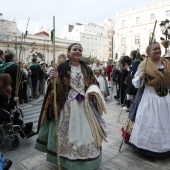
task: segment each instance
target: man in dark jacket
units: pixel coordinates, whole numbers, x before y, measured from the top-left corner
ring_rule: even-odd
[[[20,83],[16,83],[17,75],[17,73],[21,70],[17,70],[19,69],[19,66],[18,65],[14,63],[14,57],[13,53],[9,52],[5,54],[5,62],[0,65],[0,74],[5,73],[9,74],[11,77],[11,82],[12,80],[11,85],[12,89],[11,96],[12,98],[17,97],[18,97],[18,94],[15,94],[16,89],[16,85]],[[19,87],[18,88],[19,90]]]
[[[31,78],[34,96],[34,98],[38,98],[39,96],[38,88],[39,89],[37,86],[39,85],[38,80],[39,82],[39,77],[40,69],[38,65],[37,64],[37,60],[36,56],[33,56],[32,61],[31,65],[30,63],[30,68],[32,75],[31,73]]]

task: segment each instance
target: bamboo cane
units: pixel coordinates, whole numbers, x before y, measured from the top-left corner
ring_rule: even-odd
[[[20,76],[20,69],[21,65],[20,67],[21,63],[19,61],[18,65],[16,77],[16,86],[15,93],[15,97],[18,97],[19,84],[20,84],[19,80]]]
[[[17,37],[14,38],[16,38],[15,42],[16,41],[15,45],[16,43],[15,47],[16,57],[17,60],[18,52],[17,41]]]
[[[149,43],[149,50],[148,50],[150,53],[152,43],[153,41],[155,31],[157,22],[157,20],[156,20],[154,25],[154,29],[153,30],[151,39]],[[149,57],[147,54],[146,62],[144,70],[144,74],[145,73],[148,60],[148,56]]]
[[[123,107],[121,107],[121,111],[119,115],[118,120],[119,121],[121,115],[123,110]],[[126,97],[127,93],[126,92],[125,97],[123,102],[123,106],[124,106],[127,96]]]
[[[25,39],[26,33],[24,37],[22,32],[21,37],[20,48],[18,60],[19,64],[17,69],[16,82],[15,96],[18,97],[19,88],[22,76],[20,75],[20,71],[22,62],[19,60],[21,59],[20,56],[22,52],[22,48],[23,40],[24,38],[24,42],[25,44]],[[29,17],[26,28],[26,32],[27,34],[27,30],[30,18]]]
[[[23,36],[23,32],[21,35],[21,39],[19,51],[19,56],[18,61],[20,61],[21,51],[22,53],[22,48]]]
[[[54,112],[55,116],[56,130],[56,142],[57,154],[57,158],[58,170],[61,170],[60,163],[60,157],[59,152],[60,154],[59,147],[58,132],[58,119],[57,110],[56,91],[56,79],[55,77],[53,83],[54,93]],[[53,68],[56,69],[55,58],[55,16],[53,16],[53,31],[54,29],[53,36],[53,43],[52,41],[53,45]]]
[[[16,89],[18,94],[20,86],[20,84],[22,80],[23,72],[21,72],[18,78],[18,84],[19,84],[17,88],[19,89]]]
[[[19,62],[17,70],[16,79],[16,86],[15,93],[15,97],[18,97],[18,92],[20,81],[19,83],[20,71],[20,65],[21,67],[20,58],[21,51],[23,36],[23,32],[21,35],[21,44],[20,42],[21,46],[20,44],[20,49],[18,61]]]
[[[27,32],[29,21],[30,21],[30,17],[29,16],[26,28],[26,30],[25,34],[23,38],[24,40],[23,44],[23,48],[24,48],[25,42],[25,38],[27,35],[28,30]],[[21,50],[22,54],[22,60],[23,58],[23,52]]]
[[[156,26],[157,22],[157,21],[156,19],[154,26],[153,32],[152,33],[152,37],[149,43],[149,50],[148,51],[150,52],[151,47],[153,40]],[[122,139],[122,141],[119,148],[119,153],[120,151],[122,146],[127,132],[128,126],[130,122],[130,120],[129,118],[126,128],[125,133]],[[146,61],[146,62],[144,70],[144,74],[145,73],[148,60],[148,55]],[[140,82],[140,86],[137,92],[138,94],[141,87],[142,81]],[[136,96],[135,98],[137,99]]]

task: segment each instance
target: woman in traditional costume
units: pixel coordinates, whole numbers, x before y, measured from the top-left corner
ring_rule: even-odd
[[[133,104],[131,112],[129,116],[130,121],[128,121],[128,127],[125,132],[124,136],[127,142],[134,148],[138,151],[152,158],[165,156],[170,155],[170,95],[169,91],[170,79],[170,63],[165,59],[161,57],[161,49],[159,43],[155,42],[151,46],[148,60],[145,60],[142,62],[140,64],[133,80],[132,81],[136,88],[140,88],[139,95],[137,92],[138,99],[139,99],[136,103],[137,107],[136,112],[133,113]],[[132,127],[132,132],[128,130]],[[128,142],[128,137],[130,138]]]
[[[36,143],[35,148],[43,152],[47,153],[47,160],[57,165],[57,153],[56,142],[59,142],[59,148],[60,162],[61,166],[69,170],[91,170],[96,169],[99,167],[101,160],[101,146],[102,140],[106,138],[106,126],[104,121],[101,117],[102,113],[106,111],[105,103],[102,95],[97,85],[98,84],[95,78],[91,69],[84,62],[80,60],[82,56],[82,47],[79,43],[74,43],[69,46],[68,51],[68,55],[69,59],[58,65],[57,72],[54,69],[51,71],[49,83],[45,97],[39,121],[38,130],[39,134]],[[58,141],[56,141],[56,127],[53,108],[54,108],[53,98],[54,100],[53,91],[53,87],[52,85],[54,76],[56,78],[57,112],[59,118],[58,127],[59,132],[58,135]]]
[[[92,67],[93,72],[99,84],[99,87],[102,93],[105,98],[108,96],[109,96],[109,90],[108,88],[106,79],[104,77],[104,70],[102,66],[101,65],[99,60],[96,60],[96,65]]]

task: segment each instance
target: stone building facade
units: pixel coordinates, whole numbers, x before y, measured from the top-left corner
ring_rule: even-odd
[[[157,0],[156,2],[133,8],[123,11],[118,12],[115,17],[115,29],[114,44],[115,42],[114,49],[114,53],[115,51],[114,57],[118,56],[119,59],[123,54],[130,55],[131,50],[133,50],[140,49],[140,53],[145,54],[146,54],[146,47],[147,47],[149,43],[149,39],[151,36],[153,31],[155,20],[157,20],[157,23],[155,33],[155,39],[157,42],[161,42],[160,37],[164,37],[164,36],[161,31],[160,28],[159,24],[166,19],[170,19],[170,0]],[[162,52],[164,55],[164,49],[162,46]]]
[[[26,62],[30,62],[32,53],[34,53],[40,60],[44,60],[47,64],[50,64],[53,59],[53,46],[51,40],[51,34],[50,36],[48,32],[42,30],[42,29],[34,35],[28,34],[25,38],[21,38],[25,35],[19,31],[17,27],[17,23],[14,21],[10,21],[2,19],[0,19],[0,47],[3,51],[7,51],[9,50],[14,52],[17,60],[23,61]],[[56,62],[62,58],[62,59],[66,59],[67,57],[67,49],[69,45],[75,41],[71,40],[67,40],[60,38],[56,37],[55,40],[55,54]]]
[[[75,25],[66,25],[63,30],[62,38],[70,40],[78,41],[82,44],[83,48],[83,55],[86,57],[90,57],[88,56],[95,57],[101,61],[105,62],[108,61],[109,55],[109,40],[108,36],[107,31],[104,26],[100,26],[93,23],[89,23],[85,24],[76,23]]]
[[[111,19],[107,18],[105,19],[104,20],[104,26],[107,31],[108,36],[109,40],[109,59],[113,60],[111,59],[113,59],[114,52],[113,48],[114,50],[114,39],[113,38],[115,33],[114,28],[114,23]]]

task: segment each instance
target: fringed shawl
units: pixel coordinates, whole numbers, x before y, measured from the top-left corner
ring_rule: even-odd
[[[95,98],[97,101],[97,109],[99,113],[99,116],[102,116],[104,112],[106,115],[106,105],[102,94],[101,93],[99,88],[95,85],[91,85],[88,89],[85,95],[85,106],[87,118],[89,122],[91,129],[94,140],[96,147],[100,147],[103,140],[107,141],[106,140],[106,136],[103,130],[94,113],[92,109],[90,104],[89,99],[91,96],[95,96]]]
[[[157,79],[157,82],[164,83],[166,85],[168,85],[170,82],[170,62],[164,58],[161,57],[161,62],[163,65],[165,69],[164,68],[163,72],[158,71],[158,69],[151,59],[151,56],[150,58],[149,56],[148,61],[146,60],[145,60],[144,61],[140,63],[139,68],[142,68],[140,69],[144,70],[146,65],[146,68],[145,72],[149,75]],[[146,62],[146,61],[147,61],[147,65]]]

